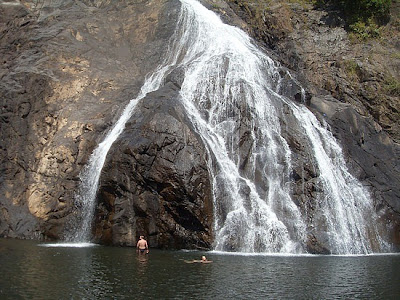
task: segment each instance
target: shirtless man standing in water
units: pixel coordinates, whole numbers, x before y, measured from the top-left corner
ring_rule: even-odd
[[[139,240],[137,244],[137,251],[141,254],[145,254],[149,253],[147,241],[144,238],[144,236],[140,236]]]

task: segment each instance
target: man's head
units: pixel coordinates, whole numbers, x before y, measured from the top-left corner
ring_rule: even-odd
[[[144,239],[144,235],[143,237],[141,234],[140,239]]]
[[[208,259],[204,256],[202,256],[202,261],[206,261]]]

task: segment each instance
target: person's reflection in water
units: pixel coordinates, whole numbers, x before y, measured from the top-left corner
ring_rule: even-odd
[[[139,261],[139,266],[140,268],[145,267],[147,266],[148,260],[149,255],[143,255],[139,254],[138,256],[137,254],[138,263]]]
[[[148,285],[147,271],[149,256],[148,254],[143,254],[139,253],[136,255],[137,259],[137,272],[136,279],[138,290],[139,288],[139,293],[145,293],[146,288]]]

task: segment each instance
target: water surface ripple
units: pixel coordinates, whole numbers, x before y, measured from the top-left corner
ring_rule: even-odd
[[[102,246],[90,247],[50,247],[41,245],[36,242],[4,239],[0,239],[0,299],[234,299],[395,299],[400,297],[400,255],[332,256],[294,255],[229,255],[213,252],[204,254],[214,262],[211,264],[186,264],[184,260],[197,259],[204,253],[189,251],[169,251],[151,250],[150,255],[138,256],[133,248],[106,247]]]

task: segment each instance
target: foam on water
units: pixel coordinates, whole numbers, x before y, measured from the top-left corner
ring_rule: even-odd
[[[84,248],[95,247],[99,246],[98,244],[90,243],[46,243],[42,244],[39,244],[40,247],[44,247],[57,248],[57,247],[64,248]]]

